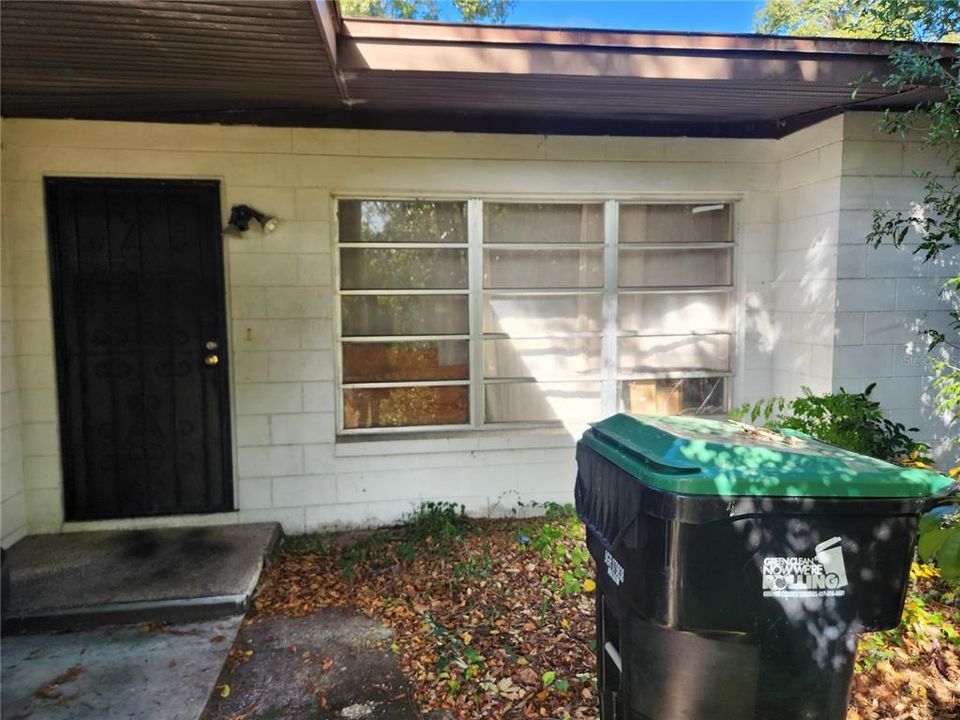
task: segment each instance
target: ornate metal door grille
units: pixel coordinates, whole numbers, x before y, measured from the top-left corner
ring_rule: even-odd
[[[211,181],[181,181],[51,178],[46,181],[47,220],[50,247],[66,518],[77,520],[223,511],[233,509],[231,473],[224,288],[218,183]]]

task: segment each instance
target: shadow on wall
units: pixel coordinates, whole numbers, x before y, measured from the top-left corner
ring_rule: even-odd
[[[917,237],[909,238],[902,251],[886,245],[875,249],[862,242],[843,236],[837,246],[829,228],[809,227],[809,241],[804,244],[796,233],[785,233],[782,222],[780,235],[791,235],[790,243],[802,252],[779,246],[777,271],[771,293],[751,292],[744,299],[746,350],[767,358],[776,378],[772,394],[794,398],[804,385],[816,392],[834,392],[842,386],[853,390],[877,381],[877,398],[891,420],[920,428],[920,438],[931,445],[934,457],[951,467],[959,461],[948,426],[949,417],[936,411],[936,403],[929,389],[935,375],[923,330],[932,327],[941,329],[949,327],[949,308],[959,302],[955,296],[936,297],[944,279],[959,272],[960,251],[946,254],[928,266],[911,253],[918,243]],[[933,356],[943,360],[947,353],[941,348]],[[797,221],[802,229],[809,223],[809,217]],[[824,225],[832,221],[826,216],[817,216]]]

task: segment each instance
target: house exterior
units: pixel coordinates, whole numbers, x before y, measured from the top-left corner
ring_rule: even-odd
[[[476,515],[508,514],[522,502],[570,501],[575,473],[573,446],[588,421],[616,412],[717,414],[760,397],[876,386],[875,398],[950,461],[946,428],[926,389],[931,371],[918,329],[947,317],[938,287],[956,270],[956,257],[932,266],[903,251],[864,245],[874,209],[907,207],[920,196],[913,169],[941,169],[915,142],[877,132],[880,111],[897,103],[875,88],[865,109],[850,107],[847,76],[885,59],[883,43],[780,46],[775,40],[699,35],[680,41],[662,34],[572,39],[557,31],[466,38],[447,26],[342,21],[326,3],[306,3],[317,72],[331,71],[306,110],[219,116],[207,107],[168,113],[196,99],[161,89],[144,96],[140,115],[96,87],[94,73],[63,81],[5,72],[2,132],[2,543],[7,547],[26,533],[275,519],[289,532],[394,522],[422,499],[457,501]],[[273,233],[254,220],[245,232],[221,232],[236,205],[247,205],[279,220]],[[577,89],[605,84],[636,95],[582,112]],[[430,108],[459,85],[463,117]],[[223,87],[193,88],[230,111],[239,102]],[[754,95],[755,118],[744,113],[741,98],[715,100],[726,90]],[[552,87],[531,102],[547,113],[523,106],[524,87]],[[338,98],[340,105],[321,124],[310,112]],[[766,88],[751,72],[783,72]],[[50,47],[30,47],[22,57],[52,57]],[[643,85],[657,71],[673,85]],[[790,103],[774,89],[794,81]],[[125,73],[157,77],[133,62]]]

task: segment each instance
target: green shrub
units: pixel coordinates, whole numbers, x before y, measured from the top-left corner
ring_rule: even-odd
[[[753,405],[745,404],[730,413],[731,417],[738,420],[748,417],[752,423],[762,422],[765,426],[798,430],[825,442],[869,456],[892,462],[929,463],[925,455],[929,447],[911,437],[919,429],[906,427],[901,423],[896,423],[884,417],[880,404],[869,397],[877,383],[872,383],[861,393],[849,393],[842,388],[839,392],[817,395],[808,388],[803,388],[803,395],[793,400],[778,398],[759,401]]]
[[[900,464],[932,468],[931,460],[924,455],[930,447],[910,437],[919,429],[906,427],[884,417],[879,403],[869,397],[876,384],[872,383],[861,393],[848,393],[842,387],[839,393],[817,395],[805,387],[803,396],[792,400],[775,398],[744,405],[729,414],[736,420],[747,418],[754,424],[761,422],[768,427],[795,429],[808,434],[822,441],[872,457]],[[923,562],[936,563],[944,579],[953,582],[960,580],[960,511],[956,504],[938,509],[922,517],[919,526],[918,555]]]
[[[960,582],[960,506],[952,505],[938,508],[921,517],[919,527],[920,537],[917,550],[921,562],[937,564],[944,580],[954,583]]]

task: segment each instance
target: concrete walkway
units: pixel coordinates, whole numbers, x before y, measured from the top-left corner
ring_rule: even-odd
[[[398,657],[390,648],[393,638],[392,632],[377,621],[345,608],[328,608],[302,618],[254,617],[243,626],[236,642],[235,652],[224,668],[219,683],[229,684],[230,692],[226,699],[215,693],[203,720],[228,720],[237,718],[268,720],[417,720],[421,717],[411,701],[409,684],[400,669]]]
[[[79,533],[28,536],[8,550],[11,586],[11,594],[7,617],[8,630],[67,629],[149,621],[186,622],[243,614],[258,581],[264,558],[279,538],[279,526],[273,523]]]
[[[238,618],[196,624],[165,626],[130,626],[69,633],[8,636],[2,640],[2,696],[0,716],[5,720],[118,720],[126,718],[158,720],[195,720],[202,713],[242,621]]]
[[[126,718],[170,720],[232,720],[239,717],[267,720],[415,720],[420,717],[411,701],[410,685],[401,672],[391,631],[376,620],[343,608],[328,608],[303,618],[255,616],[242,618],[257,584],[264,558],[279,536],[277,525],[262,525],[90,533],[28,537],[10,550],[12,629],[99,627],[80,631],[6,635],[2,640],[0,720],[119,720]],[[230,619],[200,620],[211,612],[234,615]],[[186,615],[192,623],[164,624]]]

